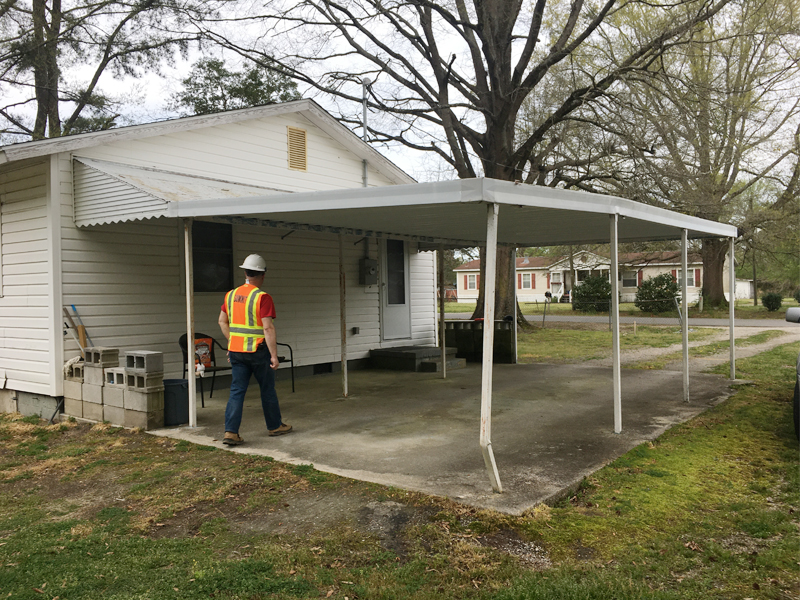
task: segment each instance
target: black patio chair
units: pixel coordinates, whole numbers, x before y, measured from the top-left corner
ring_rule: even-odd
[[[231,370],[230,364],[217,365],[215,354],[215,346],[220,348],[223,352],[227,353],[227,349],[211,336],[200,332],[195,332],[195,339],[210,339],[212,342],[209,349],[209,356],[211,365],[205,367],[205,373],[212,373],[212,383],[209,397],[213,397],[213,393],[216,373],[222,371]],[[289,351],[289,357],[288,361],[285,356],[278,356],[279,362],[288,362],[290,363],[292,384],[292,392],[295,393],[295,380],[293,356],[293,349],[287,344],[281,343],[277,343],[278,346],[285,346]],[[186,377],[188,361],[187,350],[187,334],[182,334],[179,339],[179,345],[181,348],[183,356],[183,373],[182,378]],[[201,397],[201,407],[204,407],[204,399],[203,378],[199,378]]]

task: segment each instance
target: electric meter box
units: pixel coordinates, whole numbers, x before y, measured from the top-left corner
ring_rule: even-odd
[[[378,283],[377,264],[377,259],[362,258],[359,262],[359,281],[360,285],[375,285]]]

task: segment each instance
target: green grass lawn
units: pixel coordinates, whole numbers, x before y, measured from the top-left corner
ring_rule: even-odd
[[[589,360],[611,356],[612,333],[607,330],[600,331],[563,329],[551,326],[543,329],[537,328],[531,331],[520,332],[518,336],[518,358],[520,363],[539,362],[571,362]],[[633,326],[622,326],[620,338],[620,347],[622,351],[648,347],[661,348],[681,343],[682,338],[680,328],[673,327],[637,326],[635,334]],[[710,328],[698,328],[689,332],[689,341],[697,341],[706,339],[724,330]]]
[[[777,311],[769,311],[759,303],[758,306],[753,306],[753,300],[737,300],[735,304],[735,317],[741,319],[769,319],[784,320],[787,307],[799,305],[793,298],[784,298],[781,309]],[[620,303],[620,316],[641,317],[678,318],[677,310],[664,313],[654,313],[644,312],[635,307],[633,303]],[[729,319],[728,308],[716,310],[706,309],[701,312],[695,307],[690,307],[689,312],[690,318],[708,318]],[[609,313],[587,313],[574,311],[571,304],[552,303],[547,305],[547,314],[579,315],[588,314],[606,315]],[[445,313],[474,313],[476,302],[463,302],[453,303],[449,302],[445,304]],[[524,315],[542,315],[545,308],[545,303],[530,303],[522,302],[520,307]]]
[[[796,342],[736,363],[741,377],[755,382],[698,417],[629,452],[587,478],[576,494],[555,506],[541,506],[520,517],[476,510],[441,499],[319,473],[308,465],[292,465],[108,426],[68,422],[51,426],[35,418],[0,415],[0,597],[16,599],[270,599],[274,598],[571,600],[790,599],[800,594],[798,515],[800,511],[800,473],[797,444],[790,421],[794,364],[800,345]],[[318,523],[329,504],[403,506],[416,516],[396,523],[389,533],[358,526],[360,512],[309,530],[277,531],[289,519]]]

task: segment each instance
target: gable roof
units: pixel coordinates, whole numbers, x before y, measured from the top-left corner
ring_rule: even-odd
[[[114,142],[140,139],[173,133],[200,129],[250,120],[296,113],[301,115],[341,144],[348,150],[369,164],[395,184],[415,183],[414,179],[340,123],[312,99],[304,99],[295,101],[197,116],[179,118],[164,121],[67,136],[0,146],[0,164],[65,152],[69,152]]]

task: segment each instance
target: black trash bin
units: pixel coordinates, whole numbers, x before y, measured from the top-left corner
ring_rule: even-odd
[[[188,379],[164,379],[164,426],[177,426],[189,423],[189,402]]]

